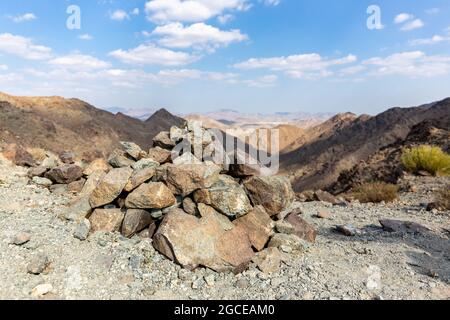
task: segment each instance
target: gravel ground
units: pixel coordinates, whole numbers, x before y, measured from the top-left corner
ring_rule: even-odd
[[[46,189],[29,184],[24,169],[0,164],[0,299],[286,299],[450,299],[450,230],[450,212],[438,213],[426,212],[424,205],[432,200],[432,190],[444,185],[446,179],[420,178],[411,178],[418,190],[414,193],[405,193],[397,203],[386,205],[363,205],[355,203],[337,207],[318,202],[298,204],[302,209],[304,218],[316,226],[318,231],[317,242],[300,255],[291,255],[278,273],[268,275],[251,266],[249,270],[237,276],[230,274],[217,274],[209,270],[199,269],[194,272],[183,270],[156,252],[151,245],[151,240],[137,237],[126,239],[118,234],[96,234],[83,242],[73,237],[74,225],[58,218],[69,198],[52,194]],[[420,234],[389,233],[382,230],[378,222],[380,218],[407,220],[417,222],[427,226],[434,231]],[[36,276],[27,272],[29,263],[43,253],[49,260],[51,265],[42,273]],[[351,224],[359,230],[360,234],[354,237],[347,237],[334,231],[335,225]],[[14,237],[23,232],[30,234],[30,240],[23,244],[14,244]],[[321,211],[328,211],[332,216],[328,219],[319,219],[314,216]],[[51,291],[42,297],[35,297],[36,290]]]

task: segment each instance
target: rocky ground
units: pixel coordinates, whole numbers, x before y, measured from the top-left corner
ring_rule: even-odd
[[[129,240],[117,233],[96,233],[83,242],[73,237],[75,224],[59,218],[69,200],[69,196],[52,194],[45,188],[32,185],[26,175],[26,170],[0,161],[0,299],[263,299],[450,299],[450,212],[439,213],[426,211],[426,205],[433,200],[432,190],[444,186],[446,180],[424,177],[411,179],[417,190],[413,193],[403,193],[400,200],[393,204],[365,205],[356,203],[334,206],[321,202],[299,203],[305,219],[318,229],[317,241],[301,254],[290,254],[280,270],[272,274],[262,273],[254,266],[240,275],[220,274],[200,268],[193,272],[183,270],[155,251],[150,240],[136,236]],[[432,230],[414,234],[385,232],[377,221],[382,218],[415,221],[428,227]],[[335,225],[353,225],[358,233],[350,238],[335,231]],[[39,276],[30,273],[48,259],[49,265]],[[320,219],[315,216],[319,213],[330,218]]]

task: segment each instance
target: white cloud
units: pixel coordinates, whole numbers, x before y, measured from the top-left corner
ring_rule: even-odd
[[[278,6],[281,2],[281,0],[259,0],[259,1],[264,3],[264,5],[269,6]]]
[[[36,15],[32,13],[26,13],[24,14],[11,17],[14,22],[17,23],[25,22],[35,20],[37,19]]]
[[[17,56],[25,59],[32,60],[45,60],[51,58],[52,54],[52,49],[48,47],[34,44],[32,40],[28,38],[8,33],[0,34],[0,52]]]
[[[421,19],[418,19],[414,20],[405,24],[401,29],[403,31],[410,31],[421,28],[425,25],[424,24]]]
[[[344,76],[353,75],[359,73],[367,69],[366,67],[361,65],[356,65],[358,66],[353,66],[341,69],[339,72],[342,75],[340,76]]]
[[[357,60],[356,56],[352,55],[337,59],[325,59],[316,53],[311,54],[292,55],[285,57],[261,58],[263,59],[253,58],[248,60],[234,65],[235,68],[247,70],[254,69],[268,69],[274,71],[282,71],[287,75],[294,78],[319,78],[329,76],[332,74],[331,67],[355,62]]]
[[[123,10],[120,9],[115,11],[111,13],[110,14],[110,19],[117,21],[122,21],[130,18],[128,14],[128,13]]]
[[[119,49],[109,53],[109,55],[114,57],[124,63],[140,65],[153,65],[174,66],[185,65],[196,61],[199,57],[184,52],[174,51],[158,47],[153,44],[142,44],[135,48],[128,50]]]
[[[7,71],[8,70],[8,66],[7,65],[1,64],[0,67],[0,71]]]
[[[145,6],[145,10],[148,19],[156,23],[175,22],[198,22],[205,21],[213,17],[221,15],[226,11],[234,10],[241,11],[249,10],[250,6],[247,0],[166,0],[151,0],[146,2]]]
[[[408,13],[401,13],[396,16],[393,23],[400,24],[413,19],[414,17],[414,16]]]
[[[251,87],[257,87],[261,88],[270,87],[274,86],[278,79],[278,76],[274,75],[267,75],[254,79],[248,80],[244,80],[243,83],[244,83]]]
[[[229,22],[234,19],[234,16],[230,14],[226,14],[218,16],[218,18],[217,18],[220,24],[225,24]]]
[[[238,30],[223,31],[212,26],[201,23],[197,23],[186,27],[179,23],[173,23],[162,26],[159,26],[153,31],[153,35],[162,36],[159,42],[160,45],[173,48],[187,48],[192,47],[200,49],[206,49],[211,51],[218,47],[226,46],[234,42],[240,42],[248,39],[249,38]]]
[[[109,63],[92,56],[75,53],[69,55],[58,57],[49,61],[49,64],[59,67],[64,68],[79,70],[87,70],[104,69],[109,67],[110,65]]]
[[[450,73],[450,56],[444,55],[435,55],[429,56],[420,51],[407,52],[397,53],[384,58],[377,57],[364,61],[363,64],[375,68],[370,74],[379,76],[388,75],[400,75],[414,77],[430,77],[448,74]]]
[[[134,8],[130,13],[130,15],[139,15],[140,13],[140,12],[139,8]]]
[[[435,35],[431,38],[419,39],[412,40],[408,43],[412,46],[425,45],[431,45],[440,43],[448,41],[450,41],[450,37],[447,37],[439,35]]]
[[[82,40],[88,41],[93,40],[93,36],[92,36],[89,34],[81,34],[83,35],[79,35],[78,37],[81,41]]]

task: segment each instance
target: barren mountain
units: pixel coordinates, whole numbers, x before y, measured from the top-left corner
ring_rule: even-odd
[[[404,141],[414,126],[426,120],[437,120],[445,118],[450,114],[450,98],[431,104],[409,108],[393,108],[374,117],[362,116],[344,123],[333,130],[331,134],[320,135],[315,139],[296,149],[281,156],[281,166],[284,172],[291,175],[296,191],[302,191],[308,189],[328,188],[339,176],[344,170],[348,170],[360,162],[368,159],[381,149],[394,143]]]
[[[76,99],[65,99],[61,97],[16,97],[0,93],[0,141],[8,143],[18,143],[26,147],[37,147],[56,152],[70,150],[85,158],[89,159],[95,156],[106,155],[116,148],[120,140],[133,141],[145,148],[151,147],[153,137],[162,130],[167,130],[173,125],[181,125],[184,120],[171,114],[164,109],[160,110],[144,122],[121,113],[114,114],[97,108],[83,101]]]

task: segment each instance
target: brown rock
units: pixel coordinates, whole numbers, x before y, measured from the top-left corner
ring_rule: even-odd
[[[73,164],[75,161],[75,154],[73,152],[69,151],[64,151],[59,154],[59,156],[60,160],[65,164]]]
[[[159,147],[155,147],[150,149],[147,156],[148,158],[161,164],[163,164],[167,163],[171,161],[171,152],[167,150],[163,149]]]
[[[213,163],[196,164],[190,164],[177,166],[169,165],[166,168],[166,172],[164,177],[162,177],[167,184],[175,194],[180,195],[184,197],[199,189],[211,187],[219,178],[221,168]]]
[[[92,209],[89,202],[89,198],[85,196],[84,197],[80,197],[71,202],[67,208],[63,211],[62,216],[66,220],[79,222],[86,218],[92,211]]]
[[[146,209],[161,209],[169,207],[176,203],[176,199],[173,194],[167,186],[160,182],[153,182],[149,183],[140,185],[137,189],[130,193],[126,199],[125,205],[127,208]]]
[[[136,144],[132,142],[126,142],[122,141],[120,143],[124,149],[126,153],[130,156],[135,160],[139,160],[145,157],[146,155],[146,153]]]
[[[293,232],[292,233],[300,238],[312,243],[314,244],[317,233],[313,226],[312,226],[303,219],[301,218],[296,214],[289,214],[285,219],[285,221],[291,224],[294,228]]]
[[[47,168],[41,166],[37,166],[39,167],[30,168],[28,172],[28,176],[31,177],[42,177],[47,172]]]
[[[5,148],[3,152],[4,157],[14,163],[15,165],[20,166],[24,166],[31,167],[36,165],[36,163],[33,158],[31,154],[27,152],[24,148],[16,144],[10,144],[5,147]]]
[[[231,271],[250,261],[254,254],[248,237],[241,228],[234,228],[228,231],[224,230],[215,215],[208,215],[200,219],[185,213],[179,209],[175,209],[166,215],[157,232],[155,235],[153,244],[156,249],[170,259],[191,270],[199,266],[204,266],[219,272],[224,271]]]
[[[119,209],[96,209],[92,214],[89,219],[91,226],[91,231],[94,232],[101,231],[108,232],[112,232],[119,231],[121,227],[124,217],[124,213]]]
[[[288,248],[294,251],[303,252],[307,247],[307,242],[293,234],[276,233],[272,237],[269,242],[268,247],[271,248]]]
[[[327,219],[331,218],[331,213],[327,211],[322,210],[317,213],[316,217],[322,219]]]
[[[97,171],[101,171],[105,173],[109,172],[111,168],[111,166],[102,158],[100,158],[93,161],[84,169],[83,173],[85,176],[89,176],[95,172]]]
[[[199,190],[194,193],[194,200],[198,203],[202,203],[210,205],[221,213],[229,217],[241,217],[247,214],[252,208],[251,204],[243,188],[229,176],[224,175],[220,175],[219,180],[209,188]]]
[[[146,168],[140,170],[134,171],[130,179],[124,189],[125,191],[130,192],[137,188],[138,187],[142,184],[150,180],[155,174],[155,169],[153,168]]]
[[[124,188],[128,181],[132,173],[132,169],[128,167],[123,167],[125,168],[120,168],[111,170],[99,183],[90,196],[90,203],[93,209],[110,203],[114,201],[120,194]]]
[[[383,219],[378,221],[380,222],[380,223],[386,231],[391,232],[417,233],[426,233],[432,231],[427,227],[422,225],[414,222],[395,220]]]
[[[276,247],[272,247],[264,250],[260,252],[254,257],[253,261],[256,265],[262,272],[266,274],[270,274],[278,272],[280,269],[282,262],[286,260],[286,258]]]
[[[196,203],[191,199],[191,198],[187,197],[183,199],[183,208],[185,212],[194,216],[196,216],[199,214]]]
[[[78,180],[70,183],[69,185],[68,183],[68,191],[72,193],[76,194],[81,192],[83,188],[85,183],[86,183],[86,179],[82,178]]]
[[[150,226],[153,222],[153,220],[150,213],[144,210],[136,209],[129,209],[126,213],[122,225],[122,234],[126,237],[130,238],[139,232]]]
[[[90,197],[91,194],[95,189],[101,180],[102,181],[106,174],[104,171],[98,170],[99,171],[95,171],[89,175],[83,187],[83,188],[79,194],[79,197]]]
[[[82,168],[76,165],[72,164],[66,164],[52,169],[45,174],[45,177],[51,180],[55,183],[60,184],[68,184],[77,180],[81,178],[83,174]]]
[[[315,197],[315,200],[325,202],[330,203],[334,205],[338,203],[339,201],[334,196],[327,192],[325,191],[319,190],[314,193]]]
[[[274,223],[266,211],[263,206],[257,206],[251,211],[246,215],[240,218],[235,220],[233,223],[235,226],[243,228],[248,235],[251,243],[256,250],[261,251],[265,246],[273,233]]]
[[[108,162],[112,167],[117,168],[128,167],[132,166],[135,162],[135,161],[126,155],[126,153],[121,150],[115,149],[108,159]]]
[[[271,176],[269,177],[252,177],[244,180],[244,185],[251,200],[254,205],[262,205],[271,216],[276,215],[289,208],[293,204],[295,197],[291,184],[287,177],[277,176]]]
[[[170,138],[170,133],[166,131],[162,131],[153,139],[153,143],[154,147],[159,147],[165,149],[170,150],[175,147],[176,143]]]

